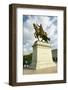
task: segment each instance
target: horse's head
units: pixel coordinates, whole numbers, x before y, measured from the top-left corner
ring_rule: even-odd
[[[34,22],[33,25],[34,28],[36,26]]]
[[[33,23],[33,26],[36,31],[38,29],[35,23]]]

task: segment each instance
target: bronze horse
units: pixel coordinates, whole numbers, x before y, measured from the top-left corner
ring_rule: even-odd
[[[37,37],[39,41],[39,37],[43,39],[41,41],[45,40],[47,43],[49,39],[50,42],[50,38],[47,37],[47,33],[45,32],[44,31],[41,24],[40,23],[40,27],[37,23],[37,25],[33,23],[33,26],[35,30],[35,31],[34,35],[36,39]]]

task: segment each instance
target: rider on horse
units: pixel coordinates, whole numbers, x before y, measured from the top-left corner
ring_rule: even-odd
[[[37,37],[39,41],[39,35],[41,39],[42,38],[43,41],[44,39],[47,43],[49,39],[50,42],[50,38],[47,37],[47,33],[45,32],[44,31],[41,24],[39,26],[37,23],[37,25],[33,23],[33,28],[34,26],[35,32],[34,34],[36,39]]]

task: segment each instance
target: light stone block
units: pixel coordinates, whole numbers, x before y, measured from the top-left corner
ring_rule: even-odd
[[[57,65],[53,62],[52,55],[51,48],[50,44],[49,44],[45,42],[36,41],[33,46],[33,52],[32,59],[32,63],[31,67],[34,69],[39,69],[51,67],[52,67]]]

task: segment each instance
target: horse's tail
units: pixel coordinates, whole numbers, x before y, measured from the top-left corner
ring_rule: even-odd
[[[47,39],[50,41],[50,38]]]

